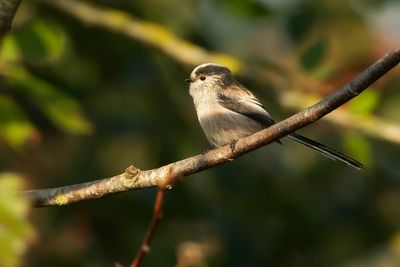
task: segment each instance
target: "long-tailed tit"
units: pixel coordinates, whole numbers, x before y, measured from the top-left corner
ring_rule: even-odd
[[[270,114],[266,111],[261,103],[252,93],[236,80],[229,69],[223,66],[211,63],[207,63],[199,66],[194,69],[186,81],[190,83],[190,95],[192,96],[199,122],[208,140],[214,147],[218,147],[233,143],[240,138],[247,136],[270,126],[275,123]],[[364,169],[364,166],[358,161],[335,150],[301,135],[296,133],[292,133],[286,137],[313,149],[332,159],[341,161],[359,170]]]

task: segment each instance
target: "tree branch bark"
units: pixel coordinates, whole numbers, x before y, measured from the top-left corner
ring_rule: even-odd
[[[22,0],[0,0],[0,39],[9,31],[11,27],[12,21],[20,4]]]
[[[137,254],[135,258],[129,267],[139,267],[145,256],[150,250],[150,244],[153,238],[158,225],[163,216],[163,208],[165,200],[165,190],[169,188],[173,184],[176,182],[176,178],[175,181],[171,179],[171,172],[169,172],[167,177],[164,177],[162,181],[158,185],[158,189],[153,209],[153,215],[149,225],[142,243]]]
[[[236,158],[251,151],[273,142],[321,118],[359,94],[400,62],[400,49],[396,49],[383,57],[351,81],[338,90],[312,106],[286,119],[252,135],[238,140],[234,147],[226,146],[212,150],[204,154],[195,156],[158,168],[150,170],[142,171],[132,166],[127,169],[125,173],[108,178],[91,182],[56,188],[36,190],[26,192],[26,194],[32,201],[34,206],[38,207],[49,206],[60,206],[91,199],[101,198],[111,194],[136,189],[157,186],[163,178],[169,176],[173,180],[179,177],[184,177],[216,166]]]

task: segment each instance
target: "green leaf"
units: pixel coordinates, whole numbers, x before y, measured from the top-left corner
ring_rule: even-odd
[[[28,222],[27,217],[29,207],[29,203],[26,198],[21,197],[22,181],[20,175],[13,173],[0,173],[0,266],[7,266],[11,267],[20,265],[23,253],[25,252],[28,242],[33,238],[34,234],[32,227]]]
[[[367,166],[371,165],[372,161],[372,152],[370,144],[365,138],[358,136],[348,135],[350,136],[346,136],[344,145],[346,151],[355,158]]]
[[[321,39],[316,42],[309,48],[305,51],[301,57],[301,63],[304,69],[310,72],[316,69],[320,64],[326,52],[328,47],[328,43],[326,39]]]
[[[35,20],[21,29],[16,31],[12,34],[5,37],[3,43],[0,56],[3,60],[10,61],[22,60],[27,61],[32,64],[38,64],[59,59],[63,54],[65,50],[67,39],[65,32],[62,28],[52,22],[47,22],[40,20]]]
[[[15,149],[21,149],[26,142],[30,139],[33,139],[38,136],[38,133],[33,125],[29,121],[24,114],[13,100],[9,97],[0,95],[0,137],[7,143]]]
[[[21,58],[21,54],[16,42],[16,40],[12,34],[7,34],[3,39],[0,52],[0,58],[5,61],[16,61],[20,59]]]
[[[380,95],[378,91],[369,89],[365,91],[353,100],[348,104],[348,109],[352,112],[358,114],[364,115],[372,113],[378,106],[380,102]]]
[[[90,123],[84,116],[79,103],[51,84],[31,74],[21,67],[17,67],[8,71],[6,75],[7,80],[14,90],[17,90],[38,107],[51,121],[56,126],[62,130],[70,133],[81,134],[87,134],[92,131],[92,127]]]
[[[236,15],[249,18],[262,17],[268,16],[272,11],[266,6],[268,5],[263,4],[259,1],[243,0],[224,0],[223,3],[226,8]]]
[[[303,5],[299,6],[291,11],[289,11],[289,15],[286,27],[288,34],[294,42],[294,43],[298,43],[305,39],[311,33],[313,29],[317,24],[318,20],[317,15],[318,17],[318,11],[310,0]]]

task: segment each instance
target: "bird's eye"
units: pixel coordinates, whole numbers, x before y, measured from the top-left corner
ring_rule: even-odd
[[[200,75],[200,80],[204,81],[206,78],[206,76],[202,75],[201,77]]]

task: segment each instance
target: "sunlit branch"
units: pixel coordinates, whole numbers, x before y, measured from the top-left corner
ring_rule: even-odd
[[[60,206],[81,201],[103,197],[112,194],[134,189],[150,187],[158,185],[162,179],[168,175],[173,179],[177,177],[184,177],[216,166],[236,158],[251,151],[273,142],[321,118],[350,100],[355,97],[386,73],[397,65],[400,61],[400,49],[396,49],[383,57],[351,81],[335,92],[329,95],[317,103],[302,111],[286,119],[252,135],[238,140],[234,147],[227,146],[212,150],[204,154],[195,156],[164,166],[155,169],[142,171],[132,166],[127,169],[125,173],[113,177],[86,183],[50,189],[34,190],[25,193],[32,199],[35,206]]]

